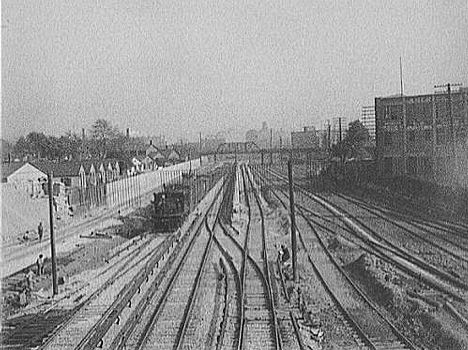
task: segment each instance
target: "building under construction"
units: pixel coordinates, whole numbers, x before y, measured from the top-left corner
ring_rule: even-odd
[[[468,188],[468,123],[468,89],[462,88],[456,91],[414,96],[404,96],[400,95],[375,99],[376,135],[377,156],[380,174],[390,176],[406,175],[453,186],[461,185]]]

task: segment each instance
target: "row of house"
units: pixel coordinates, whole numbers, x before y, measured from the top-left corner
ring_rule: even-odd
[[[41,160],[22,163],[16,163],[4,164],[2,167],[2,181],[10,184],[18,189],[25,191],[33,197],[39,197],[46,194],[46,186],[48,174],[52,174],[54,186],[54,192],[60,191],[60,188],[84,188],[114,181],[124,175],[126,170],[131,169],[131,164],[122,160],[110,159],[105,160],[94,160],[76,161],[54,162],[45,160]]]
[[[138,173],[140,172],[156,170],[161,167],[173,165],[181,161],[185,160],[186,157],[182,157],[184,152],[175,148],[167,149],[159,149],[150,142],[149,147],[145,151],[145,155],[137,155],[132,158],[131,162],[134,167],[134,171]]]
[[[156,170],[161,167],[173,165],[182,161],[187,160],[190,156],[190,150],[182,149],[178,149],[175,147],[163,149],[159,149],[150,142],[143,155],[137,155],[129,159],[124,158],[120,159],[115,158],[109,159],[75,160],[56,162],[45,160],[39,160],[23,162],[2,163],[2,182],[6,182],[11,184],[17,188],[25,191],[33,197],[38,197],[45,194],[46,190],[44,185],[47,181],[48,174],[52,173],[54,184],[61,185],[65,188],[85,188],[111,182],[124,176],[132,176],[143,172]]]

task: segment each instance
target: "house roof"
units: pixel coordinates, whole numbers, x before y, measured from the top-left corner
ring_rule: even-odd
[[[26,163],[22,162],[12,162],[10,163],[2,163],[1,172],[2,181],[5,179],[14,172],[20,168]]]
[[[39,170],[47,174],[52,171],[54,177],[71,177],[78,176],[81,166],[83,166],[85,173],[89,173],[93,164],[95,168],[99,165],[99,162],[91,160],[79,161],[73,161],[55,162],[44,160],[39,161],[28,162]]]
[[[148,157],[152,158],[154,160],[159,159],[163,159],[166,157],[161,152],[157,150],[158,151],[155,151],[148,153]]]

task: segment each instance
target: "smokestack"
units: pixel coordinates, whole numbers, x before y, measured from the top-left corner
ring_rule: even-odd
[[[85,130],[86,129],[82,128],[82,139],[84,142],[85,138]]]
[[[129,129],[128,127],[126,130],[126,137],[129,138],[130,138],[130,134]]]
[[[153,140],[152,142],[151,138],[149,142],[150,146],[153,145]]]

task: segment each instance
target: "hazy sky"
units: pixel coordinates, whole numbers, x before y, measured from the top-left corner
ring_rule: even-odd
[[[286,129],[318,124],[325,119],[340,116],[357,119],[362,105],[373,104],[373,97],[399,93],[399,55],[403,60],[405,94],[431,93],[435,84],[460,82],[468,87],[468,0],[401,1],[225,0],[125,0],[121,1],[61,0],[2,0],[2,135],[10,139],[34,130],[58,135],[68,130],[79,132],[98,118],[106,118],[120,127],[144,134],[166,134],[169,139],[195,138],[200,130],[205,134],[229,129],[244,130],[260,127],[263,120],[273,127]]]

